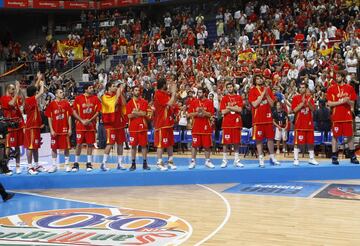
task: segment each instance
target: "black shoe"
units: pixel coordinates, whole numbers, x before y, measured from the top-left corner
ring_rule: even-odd
[[[339,165],[339,162],[337,157],[332,157],[332,164],[335,165]]]
[[[144,162],[143,166],[143,170],[151,170],[151,169],[146,162],[145,164]]]
[[[359,162],[356,157],[355,155],[350,158],[350,162],[353,164],[359,164]]]
[[[79,163],[75,162],[73,165],[72,170],[72,172],[75,172],[79,171]]]
[[[135,171],[136,169],[136,164],[132,164],[130,168],[128,169],[131,171]]]
[[[87,163],[86,164],[86,171],[89,172],[93,170],[92,164],[89,162]]]
[[[6,197],[4,198],[3,199],[4,203],[5,202],[9,200],[14,197],[15,194],[13,193],[7,193]]]

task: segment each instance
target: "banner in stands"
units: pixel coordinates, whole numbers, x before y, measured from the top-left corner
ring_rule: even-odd
[[[56,9],[60,8],[60,1],[52,0],[33,0],[33,8],[37,8],[50,9]]]
[[[68,45],[60,42],[61,41],[57,41],[57,46],[58,50],[62,57],[66,58],[68,56],[68,52],[73,52],[75,61],[76,60],[82,60],[83,58],[83,48],[81,45],[73,46]]]
[[[115,0],[102,0],[104,1],[100,1],[99,4],[99,8],[102,9],[113,8],[111,7],[115,6]]]
[[[5,8],[28,8],[29,6],[29,4],[28,0],[4,0],[4,4]]]

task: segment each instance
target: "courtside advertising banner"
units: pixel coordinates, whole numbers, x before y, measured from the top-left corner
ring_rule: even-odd
[[[33,8],[51,9],[56,9],[60,8],[60,1],[52,0],[33,0]]]

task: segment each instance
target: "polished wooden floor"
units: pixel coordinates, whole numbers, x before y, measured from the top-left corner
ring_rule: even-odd
[[[46,190],[31,191],[31,193],[77,200],[121,207],[154,211],[174,215],[187,221],[193,227],[193,235],[182,245],[227,245],[231,246],[236,245],[360,245],[360,218],[359,201],[306,198],[296,198],[272,196],[245,195],[226,193],[221,192],[235,184],[202,185],[136,187],[130,187],[87,189]],[[346,181],[332,181],[336,183],[360,184],[360,180],[348,180]]]

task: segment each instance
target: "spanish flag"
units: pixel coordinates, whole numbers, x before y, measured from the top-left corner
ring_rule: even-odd
[[[82,60],[83,58],[83,48],[80,44],[76,46],[73,46],[62,43],[59,41],[57,41],[57,48],[62,57],[67,57],[67,51],[71,50],[74,54],[74,59],[77,60]]]
[[[238,57],[238,61],[256,61],[257,57],[256,53],[251,50],[252,49],[249,49],[239,52]]]
[[[327,56],[332,54],[333,52],[333,47],[331,47],[331,48],[319,50],[319,53],[323,56]]]
[[[115,120],[115,114],[116,100],[116,96],[114,95],[105,93],[101,98],[102,104],[102,119],[105,124],[108,123],[113,123]]]

